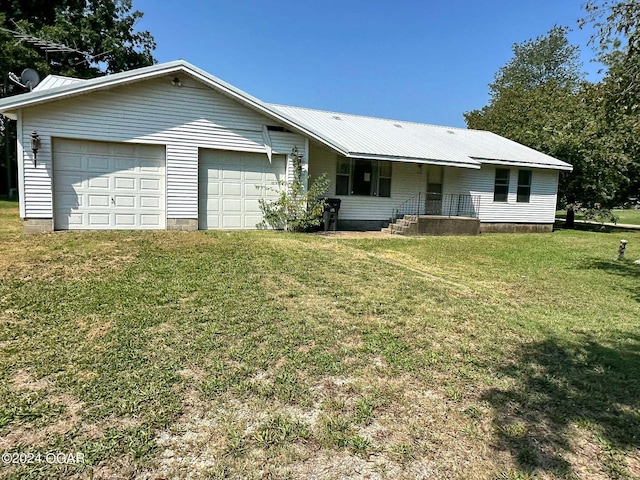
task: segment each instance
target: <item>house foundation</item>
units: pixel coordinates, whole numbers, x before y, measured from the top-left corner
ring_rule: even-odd
[[[521,223],[480,223],[480,233],[549,233],[553,231],[553,224],[543,224]]]
[[[167,218],[167,230],[187,231],[191,231],[198,230],[198,219],[170,218]]]
[[[43,218],[33,219],[25,218],[23,225],[23,230],[25,234],[32,234],[52,232],[53,230],[53,218]]]

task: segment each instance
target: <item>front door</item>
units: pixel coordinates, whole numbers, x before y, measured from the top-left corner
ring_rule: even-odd
[[[443,185],[443,167],[437,166],[429,166],[427,170],[427,186],[425,208],[425,215],[442,215]]]

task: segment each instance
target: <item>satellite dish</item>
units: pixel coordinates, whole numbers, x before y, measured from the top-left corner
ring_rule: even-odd
[[[24,88],[27,88],[31,91],[40,81],[39,75],[36,70],[30,68],[26,68],[22,73],[20,77],[19,77],[12,72],[9,72],[8,76],[10,80]]]
[[[39,84],[40,80],[39,73],[35,70],[30,68],[26,68],[21,74],[21,83],[31,91],[33,88]]]

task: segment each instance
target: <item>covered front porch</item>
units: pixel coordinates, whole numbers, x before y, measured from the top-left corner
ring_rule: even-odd
[[[339,213],[338,228],[345,230],[378,230],[387,226],[405,215],[460,217],[478,218],[480,210],[480,197],[472,194],[469,174],[478,172],[480,167],[470,168],[434,164],[423,161],[400,159],[386,160],[347,158],[312,144],[309,153],[309,167],[310,181],[325,173],[329,179],[331,184],[325,196],[340,199],[341,205]]]

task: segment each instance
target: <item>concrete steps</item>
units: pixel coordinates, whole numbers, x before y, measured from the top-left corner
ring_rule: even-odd
[[[418,215],[405,215],[405,216],[396,220],[396,222],[390,224],[387,228],[383,229],[383,232],[392,234],[408,236],[411,235],[418,235]]]

